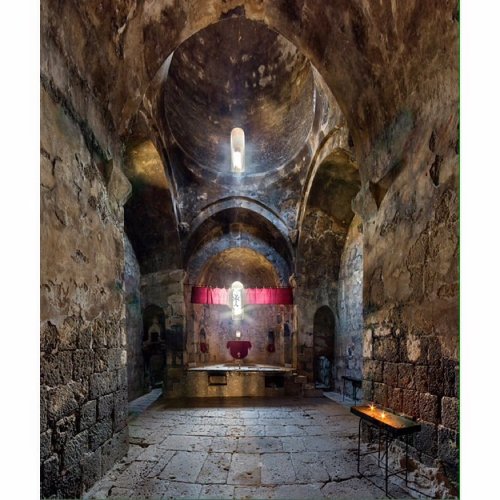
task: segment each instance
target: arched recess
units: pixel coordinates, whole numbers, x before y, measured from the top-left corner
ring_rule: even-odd
[[[231,248],[238,248],[251,250],[260,254],[272,264],[278,276],[279,285],[283,286],[287,286],[291,273],[290,264],[277,252],[275,248],[265,241],[247,232],[239,233],[227,233],[213,239],[200,248],[196,253],[191,256],[187,265],[187,283],[193,283],[204,284],[203,278],[199,278],[202,274],[202,270],[208,261],[222,252]]]
[[[188,323],[188,360],[199,363],[215,363],[233,361],[227,347],[228,342],[238,339],[251,342],[252,347],[247,360],[251,363],[259,363],[271,365],[283,365],[289,361],[286,349],[292,322],[293,306],[271,304],[267,305],[243,304],[243,313],[241,317],[235,317],[228,298],[228,303],[223,305],[189,304]],[[239,281],[245,288],[276,287],[280,282],[278,274],[272,263],[257,251],[246,248],[229,248],[209,258],[194,281],[214,287],[230,289],[234,283]]]
[[[334,364],[335,340],[335,320],[333,312],[328,306],[322,306],[315,311],[313,323],[313,364],[314,382],[318,385],[329,390],[332,384],[331,378],[332,374],[331,368]]]
[[[302,201],[299,212],[298,223],[298,227],[301,227],[309,204],[309,200],[313,186],[320,186],[324,178],[324,174],[317,178],[317,173],[329,170],[338,181],[337,184],[344,183],[351,183],[355,194],[349,198],[351,199],[337,200],[337,193],[332,193],[331,200],[337,205],[341,206],[344,212],[349,210],[351,201],[359,190],[361,181],[358,166],[351,151],[342,147],[335,147],[335,134],[318,150],[311,166],[308,172],[306,181],[303,188]],[[317,194],[318,190],[317,187],[313,194]],[[347,223],[348,216],[343,218]],[[312,203],[321,204],[313,200]]]
[[[317,362],[313,367],[314,313],[320,304],[328,306],[335,316],[339,307],[339,301],[344,300],[339,294],[339,276],[343,254],[348,250],[345,246],[348,233],[353,220],[352,202],[360,187],[359,173],[349,154],[344,149],[338,149],[327,155],[315,171],[315,175],[306,189],[296,259],[296,272],[299,285],[296,294],[298,326],[298,345],[303,347],[303,358],[299,358],[299,367],[310,379],[317,378]]]
[[[361,186],[359,172],[349,153],[343,149],[337,149],[327,155],[324,159],[314,170],[314,175],[306,186],[300,212],[299,239],[297,253],[297,274],[303,278],[302,284],[311,289],[319,290],[326,279],[331,289],[338,278],[341,257],[348,230],[354,215],[352,203]],[[334,297],[324,296],[320,302],[334,304]]]
[[[145,383],[152,387],[157,387],[161,385],[163,381],[166,364],[166,343],[165,320],[165,313],[163,309],[157,305],[151,304],[146,307],[143,312],[143,349],[145,377]]]
[[[125,173],[132,185],[132,194],[125,206],[125,229],[135,251],[141,270],[141,275],[167,269],[176,269],[181,267],[181,252],[175,204],[172,194],[172,186],[166,175],[163,162],[154,144],[150,141],[130,142],[125,155]]]
[[[198,278],[198,283],[214,287],[223,287],[230,288],[233,282],[238,281],[242,282],[245,288],[250,288],[275,287],[279,285],[279,276],[272,263],[261,254],[252,249],[237,247],[233,247],[223,251],[212,257],[207,261]]]
[[[261,204],[240,198],[235,198],[220,201],[206,208],[193,222],[190,233],[184,242],[184,262],[188,262],[191,256],[212,240],[226,234],[232,234],[236,236],[247,233],[265,242],[274,248],[290,267],[293,261],[293,249],[288,235],[286,226],[278,216]]]

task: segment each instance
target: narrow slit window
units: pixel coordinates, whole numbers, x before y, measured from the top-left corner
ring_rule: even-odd
[[[231,296],[232,302],[232,316],[233,320],[237,320],[242,318],[243,312],[243,305],[242,301],[243,289],[243,283],[237,281],[232,284],[231,288],[232,292]]]
[[[232,172],[236,173],[240,173],[244,172],[245,168],[245,135],[243,129],[239,128],[233,128],[231,132],[231,168]]]

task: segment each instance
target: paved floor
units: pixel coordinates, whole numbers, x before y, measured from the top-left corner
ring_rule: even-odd
[[[326,398],[296,398],[276,399],[236,398],[221,400],[200,400],[188,403],[167,403],[160,399],[129,421],[130,446],[128,455],[111,469],[84,497],[88,499],[115,497],[128,498],[260,498],[305,499],[309,498],[362,499],[385,498],[382,490],[357,474],[356,459],[358,419],[350,413],[348,407]],[[409,498],[408,494],[395,484],[391,493],[398,498]],[[373,479],[380,484],[378,477],[381,472],[374,467]]]
[[[141,414],[147,409],[154,403],[155,403],[162,394],[162,388],[155,388],[148,393],[138,398],[133,401],[129,402],[129,407],[128,411],[129,421],[135,418]]]

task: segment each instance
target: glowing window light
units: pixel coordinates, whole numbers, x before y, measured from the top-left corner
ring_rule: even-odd
[[[232,319],[241,319],[243,314],[242,294],[243,290],[243,285],[240,281],[236,281],[231,285],[232,293]]]
[[[244,172],[245,168],[245,137],[243,129],[239,128],[233,128],[231,132],[231,167],[232,171],[236,173],[240,173]]]

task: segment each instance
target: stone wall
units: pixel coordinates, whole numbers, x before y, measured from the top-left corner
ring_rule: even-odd
[[[297,343],[298,351],[297,366],[300,371],[308,376],[309,381],[313,380],[313,345],[314,315],[321,306],[327,306],[334,311],[337,298],[337,283],[343,245],[346,231],[335,219],[319,209],[313,208],[307,210],[302,226],[297,259],[297,278],[296,299],[298,336]]]
[[[127,344],[127,363],[128,385],[128,397],[130,401],[144,394],[146,390],[144,380],[144,359],[142,350],[143,334],[143,323],[141,307],[140,286],[140,269],[132,245],[125,234],[125,278],[124,282],[125,286]]]
[[[106,170],[94,154],[89,139],[67,105],[45,77],[41,93],[41,324],[40,421],[41,497],[77,498],[126,453],[128,447],[126,345],[123,282],[123,265],[124,257],[122,225],[124,210],[107,195],[114,176],[109,176],[107,186],[102,173]]]
[[[337,307],[338,321],[336,332],[335,353],[335,363],[333,371],[334,383],[334,390],[341,392],[343,386],[342,375],[346,375],[361,378],[362,374],[363,304],[363,230],[361,218],[356,215],[351,222],[341,260],[339,275]],[[361,399],[363,394],[358,393]]]
[[[385,186],[383,181],[365,186],[364,201],[364,304],[365,324],[363,352],[364,360],[365,397],[380,404],[416,417],[422,424],[423,429],[414,442],[414,455],[424,464],[442,466],[450,479],[457,479],[458,467],[458,193],[458,117],[455,108],[439,110],[439,117],[430,128],[417,123],[412,124],[411,134],[397,123],[391,132],[400,144],[407,144],[407,148],[399,151],[400,163]]]
[[[185,321],[186,311],[184,299],[184,282],[186,274],[184,270],[180,269],[169,270],[146,274],[141,277],[141,297],[143,309],[150,305],[155,305],[161,307],[165,315],[165,328],[169,328],[174,325],[179,325],[185,328]]]
[[[165,319],[160,329],[165,335],[165,340],[153,346],[143,344],[147,349],[152,348],[154,353],[147,368],[149,378],[154,373],[154,381],[150,378],[151,383],[161,380],[159,372],[167,365],[181,366],[186,362],[184,350],[187,342],[186,335],[186,311],[184,289],[184,283],[186,276],[185,270],[180,269],[166,271],[160,271],[143,275],[141,279],[141,296],[143,308],[143,313],[147,310],[155,310],[154,316]],[[152,326],[145,316],[144,328],[148,329]]]

